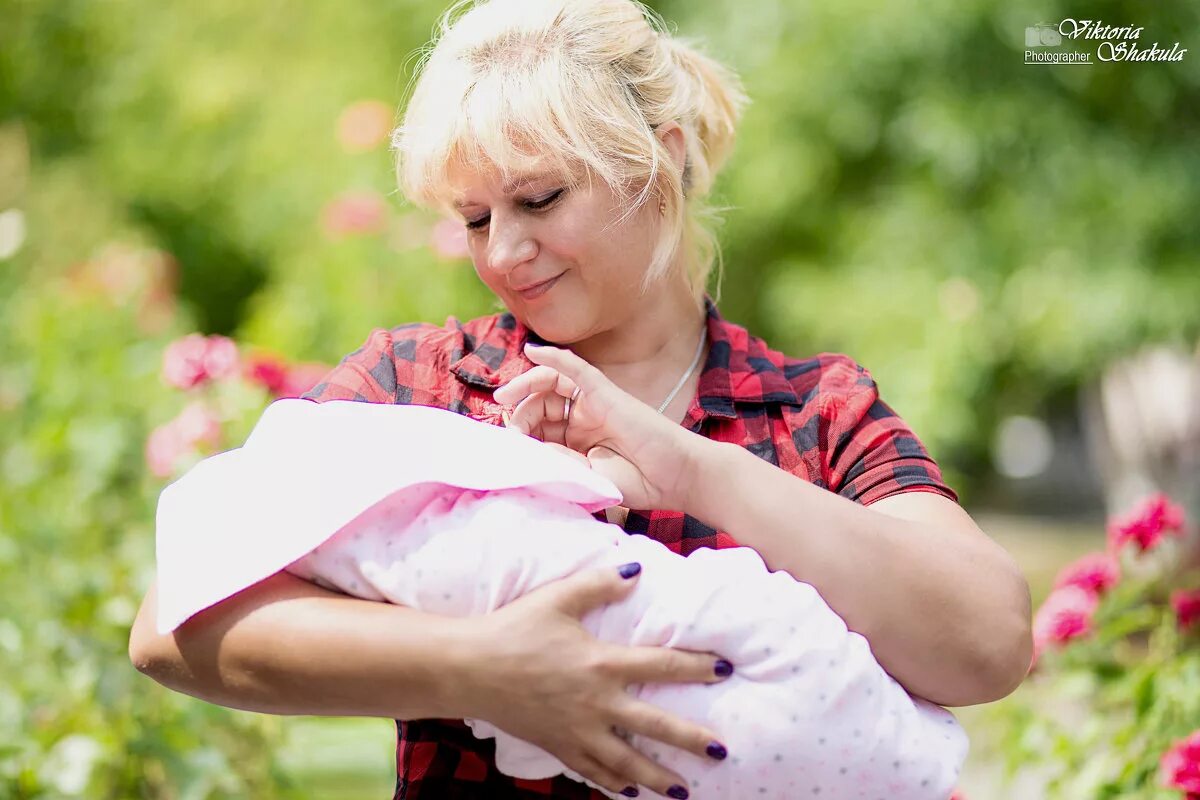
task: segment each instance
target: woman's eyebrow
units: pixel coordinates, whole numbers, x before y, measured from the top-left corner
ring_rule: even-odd
[[[540,180],[552,177],[550,173],[535,173],[531,174],[516,176],[502,185],[502,193],[505,195],[510,195],[515,193],[519,190],[530,185]],[[461,199],[456,199],[453,204],[456,209],[460,209],[464,206],[469,205],[469,201]]]
[[[506,194],[512,194],[520,189],[543,179],[550,177],[548,173],[534,173],[525,175],[519,175],[504,183],[501,190]]]

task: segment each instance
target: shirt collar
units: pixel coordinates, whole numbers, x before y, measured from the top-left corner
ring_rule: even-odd
[[[772,353],[761,339],[751,336],[747,329],[723,319],[711,297],[705,294],[709,351],[698,387],[698,400],[701,410],[709,415],[736,418],[735,403],[763,404],[776,403],[799,405],[799,400],[790,381],[771,357]],[[493,389],[533,366],[523,352],[524,342],[550,344],[510,314],[510,311],[480,320],[485,324],[479,331],[472,331],[455,321],[464,336],[462,354],[454,354],[450,370],[462,382],[484,389]]]

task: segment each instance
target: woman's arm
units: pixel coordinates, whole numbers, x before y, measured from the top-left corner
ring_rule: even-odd
[[[366,601],[328,591],[283,571],[198,614],[169,635],[156,634],[156,586],[150,588],[135,621],[128,646],[131,660],[137,669],[168,688],[224,706],[273,714],[368,716],[405,719],[464,716],[452,687],[462,668],[459,621],[426,614],[404,607]]]
[[[320,588],[287,573],[279,573],[197,615],[166,637],[154,632],[156,588],[149,591],[132,629],[129,651],[136,668],[167,687],[223,706],[276,714],[484,719],[513,735],[540,746],[575,771],[615,792],[639,784],[663,794],[689,781],[635,750],[614,729],[638,733],[710,760],[726,757],[715,732],[628,696],[627,686],[642,683],[716,683],[731,674],[716,655],[653,647],[627,647],[596,641],[579,621],[591,609],[624,599],[636,584],[637,570],[606,568],[586,571],[552,582],[485,616],[458,618],[434,615],[395,605],[346,597]]]
[[[994,701],[1013,691],[1026,674],[1031,657],[1030,600],[1027,582],[1011,557],[976,526],[970,516],[953,501],[925,491],[890,496],[867,508],[816,486],[761,459],[741,447],[693,436],[693,479],[684,510],[758,551],[771,569],[781,569],[814,586],[851,629],[866,636],[878,661],[909,691],[941,705],[958,706]]]

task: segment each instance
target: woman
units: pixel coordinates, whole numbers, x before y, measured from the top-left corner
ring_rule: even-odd
[[[729,150],[744,99],[729,71],[661,31],[645,9],[629,0],[494,0],[446,17],[395,138],[401,184],[409,198],[462,219],[475,269],[509,312],[468,321],[378,329],[307,397],[440,406],[524,431],[580,454],[619,485],[627,507],[613,519],[684,554],[702,546],[750,545],[769,564],[813,585],[850,628],[866,636],[879,662],[912,693],[946,706],[998,700],[1020,683],[1031,658],[1028,587],[1014,563],[962,510],[917,438],[881,400],[867,372],[842,355],[787,359],[721,316],[704,290],[716,253],[704,201]],[[717,655],[604,645],[588,637],[577,621],[588,609],[623,598],[636,579],[614,573],[578,575],[558,581],[484,617],[454,620],[340,596],[281,573],[197,616],[171,638],[153,635],[154,589],[147,596],[130,641],[137,667],[169,687],[224,705],[271,713],[382,716],[398,720],[398,798],[593,797],[571,780],[517,781],[496,773],[488,742],[475,740],[457,719],[481,718],[554,754],[569,767],[607,788],[635,796],[639,786],[673,798],[687,797],[688,776],[668,771],[628,745],[619,731],[634,731],[707,758],[725,758],[719,734],[632,701],[623,689],[632,682],[717,682],[732,668]]]

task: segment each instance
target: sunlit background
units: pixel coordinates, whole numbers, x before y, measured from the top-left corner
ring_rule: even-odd
[[[152,573],[155,501],[164,484],[204,455],[238,445],[270,398],[298,395],[377,327],[491,313],[499,309],[463,257],[462,228],[410,207],[395,193],[387,139],[441,2],[0,1],[0,798],[385,797],[392,791],[394,733],[388,721],[270,718],[220,709],[167,691],[133,671],[126,656],[127,630]],[[1098,649],[1051,662],[1073,703],[1074,730],[1056,730],[1024,696],[963,714],[976,744],[961,785],[966,797],[1183,797],[1159,775],[1164,747],[1200,726],[1200,710],[1179,687],[1200,685],[1200,658],[1182,605],[1164,606],[1188,551],[1172,508],[1196,520],[1200,490],[1200,5],[1184,0],[1079,3],[940,0],[920,3],[695,0],[651,4],[742,74],[752,100],[717,198],[726,207],[721,311],[789,355],[844,351],[871,370],[885,399],[916,429],[981,523],[1022,561],[1039,602],[1072,557],[1106,548],[1105,519],[1132,511],[1155,491],[1177,504],[1142,513],[1172,544],[1133,565],[1147,596],[1162,601],[1120,632],[1175,637]],[[1146,28],[1139,41],[1190,48],[1181,62],[1025,66],[1025,28],[1077,16]],[[1149,741],[1122,732],[1126,718],[1157,727]],[[1105,755],[1081,778],[1081,749]],[[1104,605],[1094,630],[1126,617]],[[1096,666],[1102,649],[1126,659]]]

